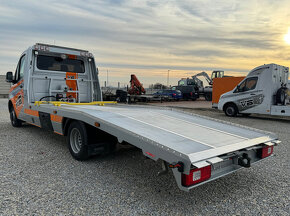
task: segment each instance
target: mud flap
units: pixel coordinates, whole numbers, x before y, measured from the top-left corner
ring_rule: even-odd
[[[53,131],[53,128],[51,120],[50,115],[49,113],[39,112],[39,117],[41,125],[41,128],[51,131]]]

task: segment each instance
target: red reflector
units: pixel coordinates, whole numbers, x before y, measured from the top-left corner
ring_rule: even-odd
[[[267,147],[263,147],[262,150],[261,158],[264,158],[270,156],[273,152],[273,146],[265,146]]]
[[[145,152],[146,154],[152,157],[155,157],[155,155],[149,152]]]
[[[211,166],[207,166],[205,167],[191,170],[189,175],[183,174],[182,175],[182,184],[185,186],[190,186],[194,184],[196,184],[209,179],[211,176]]]

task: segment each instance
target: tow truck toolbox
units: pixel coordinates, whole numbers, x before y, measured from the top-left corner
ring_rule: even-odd
[[[94,155],[108,153],[114,150],[117,143],[128,143],[141,149],[145,156],[154,160],[162,161],[162,171],[158,174],[164,174],[171,168],[179,188],[185,191],[233,172],[259,161],[272,155],[274,146],[280,142],[274,134],[246,127],[178,111],[172,109],[133,105],[122,105],[111,102],[102,101],[102,96],[98,76],[98,71],[96,67],[93,55],[87,51],[76,49],[44,44],[35,44],[24,51],[20,58],[15,74],[7,72],[6,79],[13,84],[10,91],[8,108],[10,113],[11,122],[14,127],[19,127],[25,122],[54,132],[61,135],[67,136],[68,148],[73,157],[78,160],[85,160]]]

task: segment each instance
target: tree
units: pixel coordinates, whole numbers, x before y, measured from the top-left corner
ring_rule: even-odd
[[[148,87],[150,88],[153,89],[167,89],[168,87],[160,83],[154,83],[156,84],[152,84]]]

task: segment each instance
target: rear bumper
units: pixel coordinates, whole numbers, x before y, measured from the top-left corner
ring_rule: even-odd
[[[192,185],[188,187],[182,185],[182,180],[181,182],[182,177],[182,173],[178,172],[178,170],[177,169],[173,169],[173,173],[177,182],[179,188],[184,191],[188,192],[192,189],[199,186],[209,182],[225,176],[244,168],[246,168],[237,164],[237,158],[233,157],[230,157],[220,162],[211,165],[211,176],[208,180]],[[256,163],[269,158],[273,155],[271,155],[262,159],[257,156],[257,152],[254,150],[250,150],[248,151],[244,151],[244,153],[247,153],[251,159],[251,165],[256,164]]]

